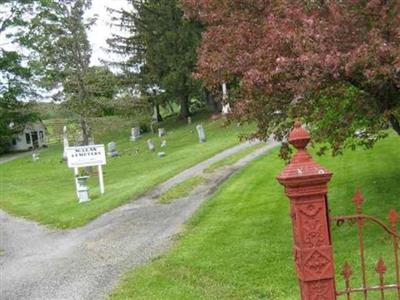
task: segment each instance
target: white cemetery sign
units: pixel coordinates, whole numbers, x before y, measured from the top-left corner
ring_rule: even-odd
[[[75,172],[75,176],[79,175],[78,168],[83,167],[98,166],[98,171],[99,181],[101,194],[104,194],[104,183],[102,167],[104,165],[106,165],[106,160],[105,149],[104,145],[89,145],[89,146],[68,147],[66,150],[68,165],[69,168],[73,168]]]
[[[104,145],[89,145],[91,146],[86,146],[70,147],[66,148],[67,155],[68,161],[68,166],[71,168],[75,168],[92,166],[105,165],[106,161],[105,150]]]

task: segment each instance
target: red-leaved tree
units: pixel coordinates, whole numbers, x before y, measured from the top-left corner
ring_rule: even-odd
[[[345,146],[354,147],[358,145],[372,146],[376,140],[384,136],[388,123],[400,136],[400,0],[348,0],[344,1],[314,0],[181,0],[187,17],[198,19],[207,26],[200,46],[197,74],[208,86],[217,86],[222,82],[228,82],[237,89],[233,115],[242,120],[257,120],[259,137],[269,137],[273,132],[280,140],[284,138],[296,117],[301,117],[309,126],[314,135],[315,140],[328,142],[336,154]]]

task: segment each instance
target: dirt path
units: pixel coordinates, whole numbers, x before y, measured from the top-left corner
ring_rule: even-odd
[[[136,266],[142,265],[163,252],[171,245],[174,236],[181,231],[182,226],[208,196],[227,178],[234,172],[277,145],[276,143],[269,143],[231,166],[220,169],[213,173],[207,175],[208,179],[205,184],[198,187],[187,197],[166,205],[157,203],[154,198],[175,184],[201,172],[214,162],[230,155],[248,146],[242,145],[230,149],[185,171],[164,183],[146,195],[128,204],[103,215],[84,227],[72,230],[62,231],[50,230],[33,222],[12,217],[0,210],[0,249],[5,250],[0,256],[0,299],[7,299],[101,299],[105,298],[122,274]]]

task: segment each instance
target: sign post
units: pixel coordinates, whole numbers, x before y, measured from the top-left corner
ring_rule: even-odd
[[[100,190],[101,194],[103,195],[105,191],[104,184],[103,174],[102,165],[98,165],[98,174],[99,178]]]
[[[98,167],[98,171],[100,190],[101,194],[104,194],[105,190],[104,186],[104,182],[102,166],[106,164],[106,160],[105,149],[104,145],[88,145],[90,146],[68,147],[65,149],[67,157],[68,163],[68,167],[73,169],[76,178],[79,173],[79,167],[87,167],[96,166]],[[77,179],[75,179],[78,197],[79,197],[78,188],[78,183]]]

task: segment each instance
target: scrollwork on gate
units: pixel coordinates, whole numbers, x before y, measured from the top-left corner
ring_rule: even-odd
[[[400,235],[398,234],[397,227],[399,219],[398,214],[394,209],[390,210],[388,217],[389,226],[375,217],[362,214],[362,206],[364,199],[361,192],[357,191],[353,199],[353,202],[355,206],[356,215],[340,216],[330,217],[331,222],[336,222],[337,226],[342,226],[344,223],[357,224],[360,256],[360,266],[362,278],[362,286],[356,288],[351,286],[351,281],[354,274],[352,266],[346,261],[342,267],[341,274],[345,283],[345,289],[341,291],[336,291],[337,296],[344,296],[349,300],[353,294],[362,294],[366,300],[372,292],[378,293],[381,299],[385,299],[385,291],[390,290],[397,292],[397,299],[400,299],[400,280],[399,257],[398,251],[399,245]],[[385,276],[388,270],[386,263],[382,257],[379,258],[374,268],[377,274],[377,280],[380,284],[372,286],[368,285],[369,278],[367,278],[365,253],[364,244],[364,227],[366,222],[371,222],[382,228],[389,236],[393,245],[394,260],[395,264],[390,270],[395,272],[396,278],[396,282],[391,284],[386,283]]]

